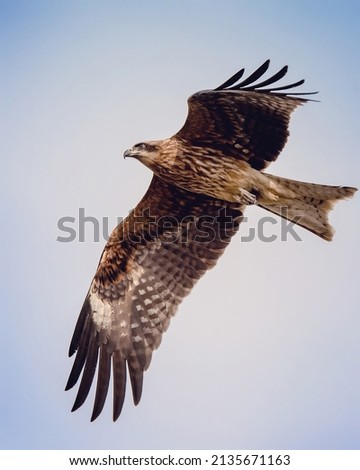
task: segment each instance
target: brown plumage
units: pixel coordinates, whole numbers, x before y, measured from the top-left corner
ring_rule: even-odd
[[[111,372],[114,379],[113,420],[120,415],[125,395],[127,367],[135,405],[141,400],[143,373],[149,366],[153,351],[159,346],[162,336],[181,301],[205,272],[214,266],[236,232],[246,205],[256,204],[272,212],[287,218],[328,240],[332,238],[332,229],[327,220],[327,214],[337,200],[352,196],[356,189],[303,183],[265,174],[261,171],[278,157],[287,140],[290,114],[298,106],[306,102],[306,97],[288,91],[302,84],[303,80],[289,85],[266,89],[285,75],[287,67],[260,83],[254,84],[266,71],[269,65],[269,60],[245,80],[238,82],[245,71],[240,71],[215,90],[202,91],[190,96],[188,117],[181,130],[169,139],[138,144],[123,154],[138,159],[153,171],[154,175],[148,191],[133,211],[113,232],[104,250],[79,317],[70,346],[69,355],[77,353],[66,389],[73,387],[82,373],[80,385],[73,409],[79,408],[87,398],[97,367],[98,373],[92,421],[101,413],[107,395]]]

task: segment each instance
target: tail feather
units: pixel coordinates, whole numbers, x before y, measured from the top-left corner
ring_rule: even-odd
[[[358,189],[352,187],[332,186],[301,182],[266,174],[270,181],[270,186],[275,197],[270,198],[262,195],[258,200],[258,205],[263,208],[269,211],[287,219],[302,227],[307,229],[325,240],[331,241],[333,237],[334,231],[328,220],[328,214],[332,209],[335,203],[340,200],[351,198]]]

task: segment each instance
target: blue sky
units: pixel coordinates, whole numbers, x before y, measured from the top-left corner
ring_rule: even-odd
[[[357,449],[360,441],[359,251],[359,197],[337,206],[330,218],[336,229],[335,240],[329,244],[299,229],[302,242],[243,242],[237,236],[215,269],[207,274],[181,306],[145,376],[143,400],[136,409],[128,396],[121,419],[113,425],[109,405],[98,420],[90,425],[91,401],[76,413],[70,413],[75,392],[62,392],[72,363],[67,357],[68,342],[105,241],[93,242],[90,223],[83,242],[59,243],[58,220],[62,217],[78,217],[79,207],[92,217],[107,217],[111,226],[134,206],[145,191],[152,175],[144,166],[122,159],[122,152],[137,141],[168,137],[178,130],[186,117],[186,97],[200,89],[215,87],[243,66],[250,71],[270,57],[273,72],[288,63],[290,80],[306,79],[306,90],[319,90],[319,103],[309,103],[295,113],[291,122],[291,137],[281,157],[268,172],[313,182],[359,186],[359,21],[360,6],[354,1],[301,2],[271,1],[154,1],[0,1],[2,76],[1,80],[2,180],[2,271],[1,412],[0,445],[6,449],[205,449],[226,448]],[[255,226],[264,213],[255,208],[247,210],[248,226]]]

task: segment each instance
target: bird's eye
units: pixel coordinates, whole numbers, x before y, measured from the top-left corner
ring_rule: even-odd
[[[145,150],[146,148],[146,144],[144,143],[139,143],[134,146],[137,150]]]

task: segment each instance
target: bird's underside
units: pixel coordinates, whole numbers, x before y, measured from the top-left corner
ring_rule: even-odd
[[[293,221],[327,240],[331,240],[333,233],[327,216],[335,201],[354,195],[355,188],[330,186],[299,182],[266,174],[262,171],[278,157],[287,140],[290,114],[298,106],[308,101],[303,93],[291,93],[292,89],[303,84],[303,80],[287,85],[272,86],[286,74],[287,66],[267,79],[257,82],[269,67],[269,60],[242,82],[243,69],[217,88],[196,93],[188,99],[189,110],[185,125],[170,139],[142,143],[125,152],[125,156],[135,157],[151,169],[154,175],[147,193],[127,218],[113,231],[101,257],[96,273],[82,307],[70,346],[69,355],[77,354],[65,389],[70,389],[81,379],[73,410],[79,408],[87,398],[97,368],[97,382],[92,419],[96,419],[102,411],[108,391],[111,374],[113,385],[113,420],[120,416],[125,395],[126,377],[129,376],[135,405],[140,401],[144,372],[149,366],[151,358],[179,305],[201,276],[216,263],[237,231],[245,205],[255,204]]]

